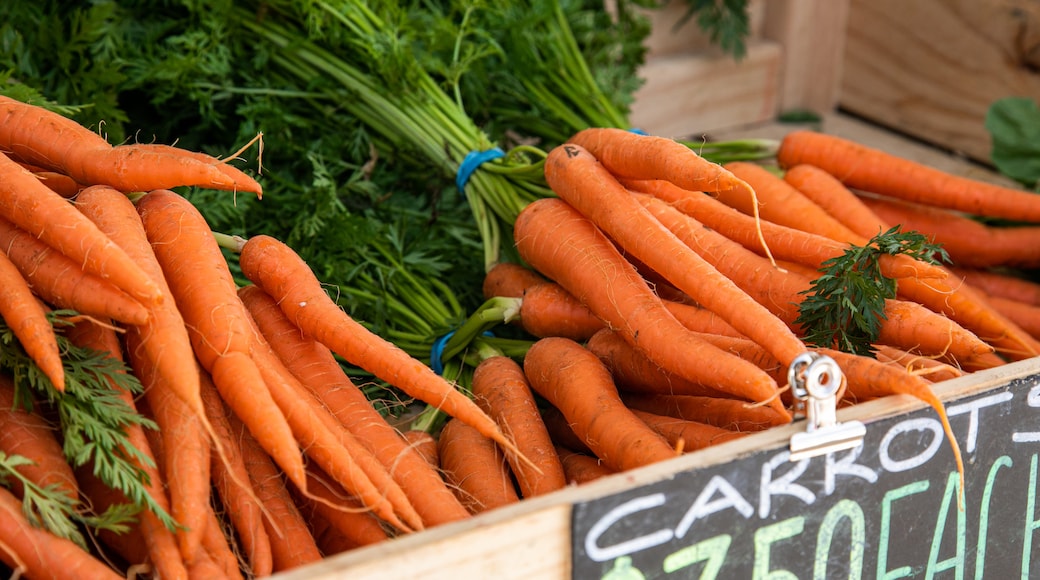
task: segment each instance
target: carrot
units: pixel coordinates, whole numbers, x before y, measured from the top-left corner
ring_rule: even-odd
[[[35,527],[22,513],[21,502],[8,490],[0,487],[0,558],[16,575],[23,575],[29,578],[82,578],[118,580],[122,577],[108,566],[72,542]]]
[[[600,478],[616,473],[604,465],[601,460],[595,457],[557,446],[557,450],[567,478],[568,484],[578,485],[599,479]]]
[[[685,453],[691,452],[745,436],[748,433],[729,430],[703,423],[650,413],[644,411],[634,410],[635,415],[668,440],[671,445]]]
[[[16,406],[14,381],[6,374],[0,372],[0,426],[0,450],[7,456],[19,455],[33,462],[16,468],[26,479],[43,488],[54,485],[59,493],[63,493],[72,499],[77,499],[79,493],[75,475],[56,436],[56,428],[39,414],[39,409],[28,410],[20,406]],[[20,499],[23,495],[23,486],[20,480],[10,477],[8,488]]]
[[[846,395],[858,400],[867,400],[892,395],[903,394],[912,396],[932,407],[937,413],[952,450],[957,470],[961,478],[961,490],[963,490],[964,465],[958,444],[949,422],[944,405],[924,379],[899,368],[879,362],[875,359],[828,349],[819,349],[820,353],[831,357],[840,367],[847,385]]]
[[[861,199],[834,176],[815,166],[806,164],[800,164],[789,168],[784,172],[783,179],[844,226],[863,238],[869,239],[887,229],[877,216]]]
[[[671,374],[655,364],[645,355],[633,347],[616,332],[604,327],[586,342],[585,347],[598,356],[609,371],[619,390],[628,392],[680,394],[725,397],[730,395],[719,391],[709,384],[690,381]]]
[[[218,578],[222,577],[237,580],[242,580],[244,577],[241,571],[238,559],[233,549],[229,537],[225,535],[222,523],[211,506],[207,504],[204,508],[207,520],[202,545],[203,550],[189,566],[189,574],[194,576],[193,567],[201,561],[211,560],[215,566],[215,576],[212,572],[205,575],[195,576],[201,579]]]
[[[444,425],[438,438],[438,454],[445,477],[462,503],[471,513],[476,514],[520,502],[505,456],[497,445],[474,428],[456,418],[452,418]]]
[[[399,434],[409,447],[413,449],[420,456],[434,469],[439,469],[439,458],[437,452],[437,444],[436,439],[433,435],[426,431],[418,429],[406,429]]]
[[[625,404],[632,409],[702,423],[736,432],[761,431],[782,424],[776,413],[767,407],[754,407],[733,399],[687,395],[622,393],[621,397]]]
[[[19,271],[6,255],[0,252],[0,316],[13,333],[25,351],[43,374],[59,392],[65,390],[65,373],[54,330],[46,316],[47,312],[34,295]]]
[[[337,485],[329,480],[328,476],[316,467],[308,467],[308,489],[319,501],[305,497],[298,498],[297,505],[305,516],[308,522],[316,516],[327,522],[337,533],[349,539],[351,544],[355,546],[373,545],[388,540],[389,536],[377,518],[354,496],[344,495],[335,489]]]
[[[951,379],[964,375],[964,371],[956,367],[933,358],[922,356],[884,345],[878,345],[876,354],[879,361],[901,365],[908,373],[916,374],[935,382]]]
[[[763,220],[759,221],[702,193],[685,190],[665,181],[625,181],[626,186],[635,191],[649,194],[668,202],[679,210],[758,254],[803,264],[818,270],[824,261],[843,255],[850,240],[836,240],[825,236]],[[883,274],[891,278],[930,278],[945,279],[948,275],[942,268],[902,255],[884,255],[879,259]],[[768,246],[769,253],[764,252],[762,238]],[[856,239],[855,243],[863,243],[864,239]]]
[[[692,381],[715,381],[719,389],[753,401],[768,401],[780,413],[786,413],[776,396],[778,387],[775,381],[752,364],[722,352],[686,330],[668,311],[642,278],[596,226],[561,199],[547,198],[529,204],[519,215],[514,225],[514,235],[519,253],[532,266],[560,284],[661,367]]]
[[[590,128],[578,132],[568,140],[569,144],[577,145],[591,154],[614,176],[631,179],[666,179],[688,190],[711,192],[731,192],[746,195],[753,200],[755,193],[748,185],[718,164],[708,161],[683,144],[668,138],[643,135],[620,129],[610,128]]]
[[[96,226],[80,213],[66,200],[43,185],[31,174],[0,153],[0,215],[82,266],[84,270],[108,280],[145,304],[158,303],[162,298],[161,291],[120,248],[98,230]]]
[[[518,298],[522,297],[525,290],[537,284],[549,281],[537,272],[525,266],[511,262],[500,262],[491,267],[485,274],[482,286],[482,292],[485,299],[496,297],[505,297]]]
[[[251,574],[256,577],[270,576],[273,570],[271,540],[263,523],[264,514],[250,485],[247,493],[243,486],[249,484],[249,476],[238,441],[233,434],[225,405],[207,373],[201,373],[200,394],[207,417],[227,453],[228,462],[221,461],[216,455],[212,455],[210,471],[213,485],[236,532]]]
[[[228,580],[232,577],[227,574],[227,569],[211,555],[204,551],[188,568],[189,578],[195,580],[219,580],[223,579]]]
[[[402,488],[426,525],[435,525],[468,518],[469,514],[446,486],[438,473],[421,459],[376,410],[362,391],[352,382],[328,348],[302,333],[284,314],[273,299],[257,286],[249,285],[241,288],[238,293],[267,342],[287,368],[311,394],[318,398],[352,434],[373,452]]]
[[[747,295],[739,286],[722,274],[661,225],[594,157],[577,145],[564,145],[551,151],[545,161],[546,180],[556,193],[596,225],[626,251],[645,263],[701,305],[717,313],[738,331],[767,348],[781,361],[787,364],[806,351],[806,346],[784,323]]]
[[[997,185],[956,175],[871,147],[833,135],[798,129],[787,134],[783,139],[777,153],[777,159],[782,167],[791,167],[798,164],[815,165],[839,179],[848,187],[916,202],[956,210],[975,215],[996,217],[1033,222],[1040,221],[1040,198],[1026,191]]]
[[[149,313],[144,305],[107,281],[86,272],[73,261],[7,220],[0,218],[0,246],[20,272],[34,293],[47,303],[59,308],[75,310],[80,313],[101,318],[109,318],[128,324],[144,324],[148,319]]]
[[[249,470],[250,478],[259,500],[265,507],[266,515],[264,525],[268,535],[271,539],[273,570],[278,572],[300,567],[321,560],[322,556],[278,468],[266,451],[256,440],[244,424],[236,415],[232,414],[228,418],[235,436],[240,442],[243,460]]]
[[[471,388],[475,401],[508,433],[513,433],[521,452],[537,466],[537,470],[513,457],[506,455],[523,498],[549,493],[565,486],[566,480],[548,432],[541,417],[533,394],[521,366],[512,359],[504,356],[494,356],[483,360],[474,369]]]
[[[108,549],[115,552],[130,568],[150,566],[148,546],[143,537],[143,526],[138,522],[128,522],[128,529],[119,533],[99,528],[93,532],[102,545],[97,547],[99,557],[108,560]],[[112,506],[121,505],[131,509],[130,502],[122,492],[107,485],[92,473],[92,466],[86,465],[75,469],[77,484],[84,502],[88,504],[94,513],[103,513]],[[169,552],[174,556],[180,571],[169,576],[163,575],[162,578],[187,578],[187,571],[179,557],[179,553],[173,535],[169,534]],[[156,573],[166,574],[169,570],[153,566]]]
[[[258,198],[262,198],[262,186],[252,177],[229,163],[228,159],[220,159],[205,153],[192,151],[170,145],[151,143],[136,143],[117,147],[131,147],[138,151],[167,155],[195,160],[215,168],[226,177],[231,180],[231,185],[226,187],[236,192],[243,192],[256,194]],[[161,187],[154,187],[150,189],[156,189]]]
[[[927,236],[932,243],[940,244],[949,255],[952,263],[962,267],[975,268],[1003,267],[1034,268],[1040,266],[1040,226],[991,226],[950,210],[892,199],[863,195],[862,202],[886,222],[899,224],[905,229],[916,230]]]
[[[1035,338],[1040,339],[1040,306],[1019,301],[999,296],[988,295],[986,299],[989,303],[995,309],[1004,316],[1015,321],[1019,326]]]
[[[310,268],[290,247],[272,237],[260,235],[251,237],[243,246],[239,258],[243,274],[277,301],[283,311],[301,330],[350,362],[403,391],[410,396],[435,406],[473,426],[486,436],[515,452],[515,444],[502,434],[497,425],[468,397],[429,367],[390,342],[375,334],[353,319],[328,296]]]
[[[677,455],[665,440],[635,416],[623,403],[609,373],[597,356],[577,343],[568,339],[552,337],[538,340],[529,349],[524,359],[524,370],[532,388],[563,413],[575,432],[592,451],[612,469],[623,471],[670,459]]]
[[[1023,277],[1007,271],[965,268],[954,266],[949,269],[958,279],[962,280],[967,284],[990,296],[998,296],[1040,306],[1040,283]]]
[[[563,447],[578,452],[595,455],[589,447],[584,440],[575,433],[571,423],[558,408],[551,406],[547,406],[541,410],[543,421],[550,436],[556,447]]]
[[[49,171],[33,171],[33,173],[43,184],[56,193],[67,199],[73,198],[84,186],[68,176],[59,172]]]
[[[231,408],[249,427],[252,434],[294,483],[305,489],[306,484],[301,451],[281,410],[271,396],[255,364],[248,356],[254,335],[248,314],[237,295],[237,288],[226,261],[205,219],[193,205],[176,193],[166,190],[155,190],[140,198],[137,206],[147,237],[187,329],[194,354],[205,370],[209,372],[221,395]]]

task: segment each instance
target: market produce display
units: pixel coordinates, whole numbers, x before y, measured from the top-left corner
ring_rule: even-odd
[[[277,2],[171,8],[193,32],[207,31],[230,55],[241,55],[244,34],[261,46],[257,61],[232,72],[178,64],[207,74],[171,102],[204,104],[203,127],[180,143],[111,141],[75,116],[83,111],[44,98],[43,78],[6,79],[0,109],[0,563],[25,577],[148,575],[163,578],[260,578],[654,463],[797,421],[805,414],[787,383],[793,362],[806,351],[831,356],[843,373],[839,406],[905,394],[925,402],[941,421],[963,483],[965,466],[934,382],[1040,355],[1040,286],[1022,272],[1039,264],[1031,223],[1040,221],[1040,196],[957,177],[830,134],[793,130],[784,140],[697,144],[644,134],[627,126],[624,99],[589,67],[597,41],[574,37],[588,13],[576,4],[550,2],[529,13],[510,3],[483,10],[354,3],[344,12],[334,4]],[[152,68],[116,76],[95,102],[104,111],[118,110],[103,97],[170,80],[159,72],[185,55],[173,43]],[[502,54],[526,48],[520,30],[553,42],[526,56],[539,75],[504,77],[492,66]],[[132,12],[139,29],[109,22],[110,39],[155,32],[164,11],[149,11]],[[500,93],[462,82],[463,71],[508,88]],[[623,1],[613,26],[640,26]],[[214,140],[223,121],[261,113]],[[156,54],[127,51],[120,62],[147,63]],[[964,239],[992,241],[990,252],[957,245]],[[188,144],[238,149],[230,155],[210,154]],[[101,2],[83,14],[130,10]],[[429,27],[399,34],[420,13]],[[139,121],[114,116],[116,135]],[[238,162],[255,147],[256,172]],[[339,160],[329,153],[356,138]],[[324,127],[304,118],[321,110]],[[271,153],[294,160],[264,163]],[[413,59],[420,44],[430,58]]]

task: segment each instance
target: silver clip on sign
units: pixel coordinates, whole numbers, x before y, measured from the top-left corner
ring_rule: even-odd
[[[788,381],[796,402],[796,414],[800,409],[806,416],[806,432],[793,434],[790,441],[790,461],[796,461],[854,447],[861,445],[866,431],[864,425],[858,421],[838,423],[836,419],[837,395],[844,379],[840,367],[832,358],[812,352],[807,352],[796,357],[789,368]]]

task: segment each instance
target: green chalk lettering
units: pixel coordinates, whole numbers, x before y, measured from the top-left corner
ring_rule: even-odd
[[[732,536],[728,534],[722,534],[707,539],[690,546],[685,547],[667,556],[662,563],[663,570],[668,574],[703,561],[705,564],[700,576],[700,580],[715,580],[724,563],[728,549],[732,541]]]
[[[827,513],[822,521],[818,532],[813,575],[814,580],[826,580],[828,563],[830,559],[830,551],[835,529],[840,521],[848,519],[851,529],[849,548],[849,580],[859,580],[862,576],[865,548],[865,518],[862,508],[854,500],[844,499],[833,506]]]
[[[889,580],[906,577],[912,574],[911,566],[905,566],[888,571],[888,550],[891,527],[891,521],[892,503],[897,500],[913,494],[924,492],[929,488],[930,482],[926,480],[920,480],[889,491],[883,496],[881,508],[882,512],[879,536],[879,549],[877,561],[877,580]]]
[[[1030,572],[1031,560],[1031,549],[1035,530],[1040,527],[1040,519],[1037,519],[1035,511],[1036,505],[1037,469],[1038,458],[1036,454],[1031,457],[1030,466],[1029,484],[1027,488],[1027,502],[1023,542],[1022,563],[1021,576],[1022,580],[1028,580]]]
[[[960,486],[959,475],[956,471],[949,474],[949,475],[935,527],[926,571],[926,579],[933,579],[936,573],[953,568],[956,580],[963,580],[964,572],[966,533],[966,510],[957,509]],[[956,515],[956,550],[955,555],[940,562],[938,557],[949,514],[951,504],[953,504]]]
[[[998,458],[991,467],[985,484],[980,508],[979,521],[979,529],[976,552],[975,575],[975,580],[982,580],[985,564],[988,528],[990,502],[997,472],[1002,467],[1010,467],[1014,464],[1009,456],[1005,455]]]
[[[798,580],[796,575],[787,570],[770,570],[770,554],[772,544],[781,540],[792,537],[801,533],[804,527],[804,517],[795,517],[758,529],[754,535],[754,558],[752,578],[756,580]]]

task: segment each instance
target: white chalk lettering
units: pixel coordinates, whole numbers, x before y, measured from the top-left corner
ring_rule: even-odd
[[[1006,392],[976,399],[975,400],[947,407],[947,416],[952,417],[968,412],[969,418],[968,434],[964,440],[966,453],[973,453],[977,445],[979,422],[979,413],[980,409],[1001,404],[1013,398],[1013,392]]]
[[[934,456],[943,440],[943,434],[941,425],[936,419],[926,418],[909,419],[896,424],[886,433],[879,445],[879,460],[883,468],[890,472],[897,472],[911,470],[924,464]],[[918,454],[899,460],[893,459],[889,453],[889,449],[893,441],[900,435],[910,431],[931,431],[933,435],[930,444]]]
[[[751,517],[754,513],[754,509],[746,499],[726,480],[715,474],[698,496],[694,503],[684,516],[675,530],[675,537],[683,538],[696,520],[729,508],[735,509],[745,518]],[[711,498],[717,493],[722,495],[716,499]]]
[[[829,453],[825,455],[824,474],[824,495],[830,495],[836,490],[836,479],[838,475],[845,475],[857,477],[874,484],[878,479],[878,473],[867,466],[856,463],[856,461],[864,449],[862,445],[851,449],[846,453],[842,454],[836,453]]]
[[[805,472],[809,464],[810,459],[804,459],[795,463],[789,470],[777,479],[773,479],[774,470],[781,465],[789,465],[790,451],[782,451],[763,464],[761,469],[759,515],[762,519],[768,517],[771,507],[771,498],[775,495],[790,495],[798,498],[807,504],[812,504],[816,498],[815,494],[805,487],[794,482]]]
[[[666,496],[662,493],[656,493],[631,500],[612,509],[591,527],[585,539],[585,550],[591,560],[601,562],[606,561],[668,542],[673,538],[672,530],[662,528],[648,534],[627,540],[611,546],[601,547],[598,543],[600,537],[617,522],[635,513],[659,507],[666,503]]]

